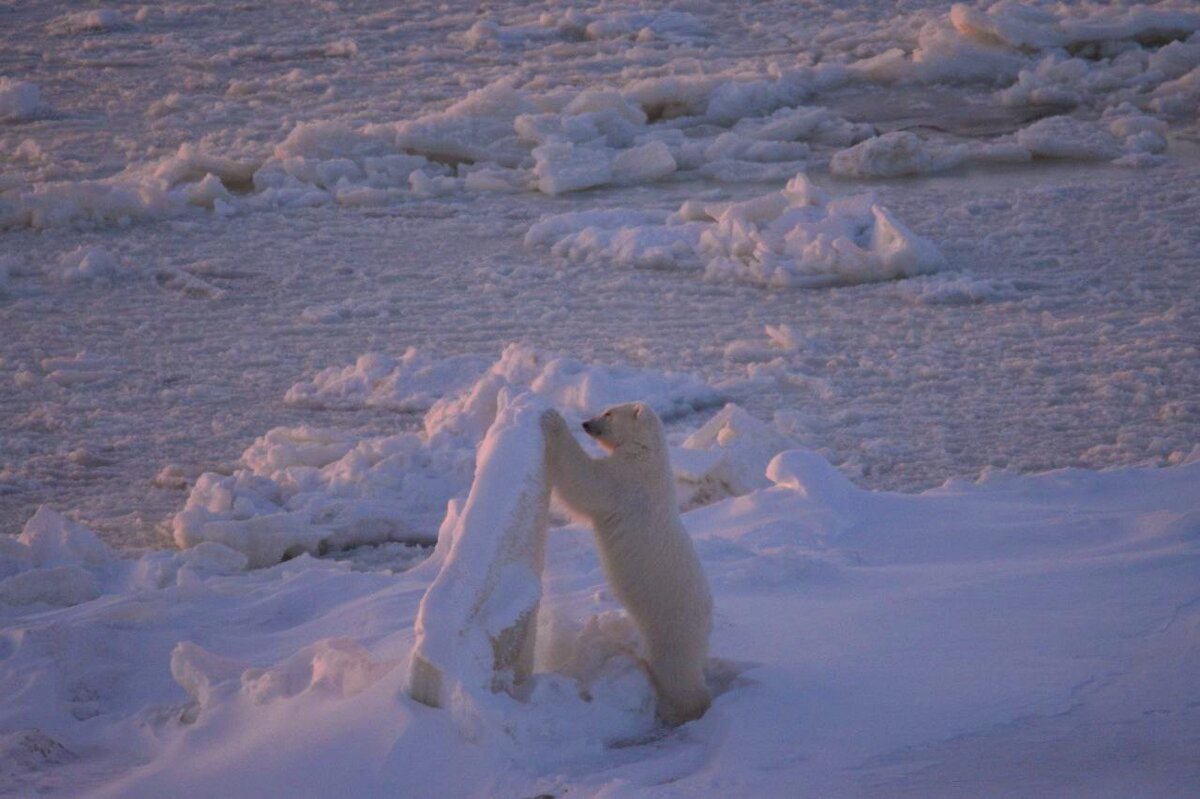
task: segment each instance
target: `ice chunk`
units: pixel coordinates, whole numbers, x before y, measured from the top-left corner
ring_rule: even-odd
[[[611,168],[613,178],[617,183],[629,184],[646,183],[661,179],[676,171],[677,165],[667,145],[660,141],[655,141],[619,152],[612,161]]]
[[[611,161],[613,152],[606,148],[577,146],[567,142],[553,142],[536,147],[532,152],[535,160],[534,173],[539,191],[552,196],[574,191],[605,185],[613,179]]]
[[[496,419],[480,447],[473,486],[460,512],[448,514],[435,555],[441,568],[422,600],[415,625],[416,637],[407,687],[409,695],[427,705],[471,711],[461,707],[475,697],[503,690],[516,691],[531,674],[548,518],[548,495],[540,417],[547,405],[529,393],[511,398],[503,393]]]
[[[332,638],[320,640],[304,648],[277,665],[263,669],[248,669],[240,675],[241,693],[255,704],[265,704],[307,692],[318,692],[328,697],[343,698],[356,695],[372,685],[390,669],[390,665],[374,661],[366,648],[350,638]]]
[[[695,254],[703,227],[699,225],[665,225],[668,214],[630,210],[600,210],[569,213],[546,217],[531,226],[525,237],[526,245],[548,245],[554,255],[574,261],[599,260],[633,268],[666,269],[685,267],[698,267],[700,263]]]
[[[681,448],[672,450],[672,459],[678,479],[689,498],[680,502],[685,508],[706,504],[728,496],[737,496],[772,485],[765,475],[766,466],[776,454],[793,446],[793,442],[737,405],[730,403],[704,425],[684,440]],[[704,453],[713,457],[697,458],[695,453]]]

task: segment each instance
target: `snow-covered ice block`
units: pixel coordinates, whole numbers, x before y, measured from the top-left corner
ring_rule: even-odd
[[[547,404],[527,392],[514,398],[502,393],[497,418],[480,447],[473,486],[460,511],[454,507],[445,519],[434,558],[441,568],[421,602],[415,626],[416,635],[407,687],[408,695],[430,706],[457,708],[483,694],[515,690],[531,675],[548,517],[548,485],[544,469],[544,443],[539,419]]]
[[[995,2],[985,9],[974,8],[965,4],[954,4],[950,14],[951,22],[960,33],[984,41],[997,41],[1015,49],[1038,49],[1065,48],[1091,43],[1172,39],[1181,39],[1200,28],[1200,12],[1155,7],[1138,3],[1128,7],[1086,7],[1078,10],[1065,7],[1059,12],[1015,2]]]
[[[968,163],[1026,163],[1032,158],[1029,149],[1011,141],[949,143],[925,140],[908,131],[894,131],[880,136],[870,138],[833,155],[830,165],[831,172],[843,176],[870,179],[921,175],[940,172]]]
[[[46,505],[42,505],[26,523],[17,541],[27,547],[31,562],[38,567],[67,566],[98,566],[110,562],[114,557],[113,552],[93,532],[63,516]]]
[[[731,496],[739,496],[771,485],[765,474],[766,466],[776,454],[795,445],[792,441],[736,404],[729,403],[711,419],[685,439],[681,447],[672,449],[671,456],[677,480],[688,494],[681,493],[681,506],[693,507]]]
[[[468,162],[490,161],[505,167],[515,167],[526,157],[528,150],[518,139],[514,130],[514,122],[520,115],[538,113],[538,109],[527,92],[513,88],[510,81],[502,80],[471,92],[443,111],[433,112],[396,125],[396,146],[437,161]]]
[[[619,152],[613,159],[611,166],[612,175],[615,182],[625,184],[633,184],[651,182],[664,178],[677,170],[677,164],[667,145],[660,141],[654,141]]]
[[[39,603],[60,607],[73,606],[100,596],[103,580],[107,579],[118,560],[113,552],[89,530],[61,515],[43,504],[26,523],[20,535],[0,541],[0,603],[18,606]]]
[[[919,137],[909,131],[894,131],[862,142],[848,149],[835,153],[829,166],[834,174],[858,177],[891,177],[923,174],[935,170],[935,159]]]

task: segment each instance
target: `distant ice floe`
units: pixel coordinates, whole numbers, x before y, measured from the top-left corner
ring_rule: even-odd
[[[1155,157],[1167,149],[1167,122],[1143,113],[1127,103],[1106,111],[1100,120],[1089,120],[1067,115],[1050,116],[1034,122],[1011,135],[986,142],[949,142],[924,139],[909,131],[896,131],[873,137],[833,154],[829,170],[836,175],[864,179],[889,178],[932,174],[967,165],[988,164],[1022,164],[1037,158],[1068,159],[1087,161],[1108,161],[1127,166],[1147,166],[1159,162]]]
[[[944,266],[944,258],[932,243],[908,230],[869,194],[830,199],[802,174],[795,176],[783,191],[736,203],[687,202],[674,214],[649,211],[588,211],[550,216],[533,225],[525,237],[527,245],[548,247],[557,256],[580,261],[598,260],[631,267],[702,269],[707,278],[740,280],[762,285],[811,287],[881,281],[936,271]]]
[[[438,363],[412,350],[397,361],[370,355],[344,370],[328,370],[289,391],[289,402],[339,407],[373,404],[411,410],[436,396],[419,431],[369,438],[307,426],[271,429],[245,451],[234,474],[205,473],[196,481],[184,509],[173,518],[175,542],[183,549],[210,540],[244,553],[252,566],[270,565],[297,553],[397,540],[432,542],[449,500],[465,494],[474,471],[475,449],[496,417],[500,394],[529,391],[576,419],[609,405],[634,400],[645,400],[667,421],[723,403],[724,395],[691,376],[630,367],[589,365],[573,359],[547,357],[526,346],[510,345],[491,367],[462,357]],[[472,366],[480,367],[468,381]]]

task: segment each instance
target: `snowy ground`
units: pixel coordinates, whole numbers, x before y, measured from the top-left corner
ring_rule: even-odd
[[[185,774],[200,793],[300,784],[371,793],[741,795],[961,795],[964,784],[990,795],[1193,795],[1200,789],[1196,565],[1200,372],[1200,14],[1192,2],[1141,6],[902,3],[884,13],[875,3],[488,4],[345,2],[146,5],[0,2],[0,641],[0,788],[154,796]],[[648,744],[643,686],[612,652],[622,633],[583,530],[553,533],[543,623],[564,626],[572,667],[542,651],[542,694],[468,746],[446,719],[396,696],[417,603],[433,575],[417,568],[451,498],[465,496],[500,386],[531,391],[576,418],[608,402],[645,397],[668,419],[677,478],[717,599],[714,677],[725,691],[709,718]],[[832,494],[763,470],[781,450],[818,452],[802,471]],[[458,762],[458,786],[419,784],[431,760]],[[98,533],[63,537],[45,503]],[[573,680],[592,687],[592,704],[572,698]],[[321,773],[301,766],[336,745]],[[267,755],[285,727],[293,744]]]

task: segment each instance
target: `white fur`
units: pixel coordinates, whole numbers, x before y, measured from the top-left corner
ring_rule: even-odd
[[[645,403],[614,406],[584,426],[611,454],[592,459],[575,440],[559,413],[547,410],[542,417],[549,480],[563,501],[574,511],[592,520],[603,567],[616,597],[623,603],[645,640],[648,668],[658,693],[658,714],[667,724],[678,725],[703,715],[711,702],[704,675],[711,629],[712,601],[709,586],[677,508],[674,483],[661,421]]]

